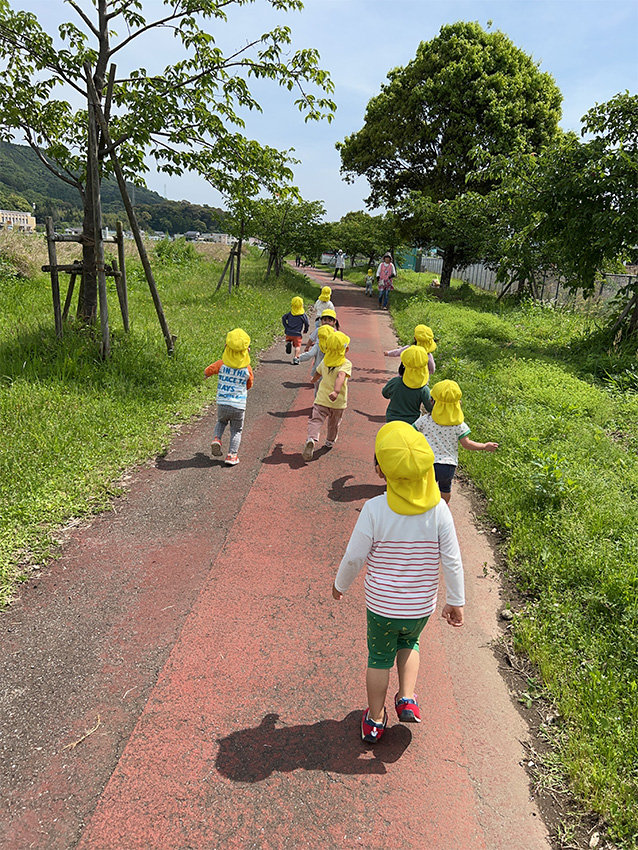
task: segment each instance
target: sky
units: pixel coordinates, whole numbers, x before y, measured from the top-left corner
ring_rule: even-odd
[[[230,7],[228,22],[210,24],[219,47],[231,52],[278,25],[290,26],[293,38],[292,50],[313,46],[321,55],[320,66],[329,72],[336,88],[332,97],[338,106],[333,123],[306,121],[294,105],[294,95],[267,80],[252,85],[264,112],[248,114],[245,135],[278,149],[294,148],[294,156],[302,162],[295,166],[295,182],[305,200],[323,200],[328,221],[335,221],[348,212],[366,209],[365,200],[370,188],[362,177],[353,184],[345,183],[340,174],[340,156],[334,145],[362,127],[368,101],[379,93],[390,69],[407,65],[414,57],[419,43],[436,37],[443,25],[461,21],[476,21],[486,29],[500,30],[554,78],[563,96],[562,129],[580,132],[582,115],[597,103],[605,102],[620,92],[638,93],[638,0],[305,0],[302,11],[283,13],[274,11],[265,0],[258,0],[243,7]],[[149,172],[146,185],[167,198],[223,207],[222,200],[201,177],[190,174],[176,177]],[[13,8],[31,11],[51,34],[62,21],[77,20],[72,9],[61,0],[9,0]],[[145,43],[139,40],[135,61],[154,73],[181,56],[173,39],[153,37]],[[144,14],[150,21],[162,8],[161,0],[142,0]],[[77,0],[84,10],[91,11],[91,0]]]

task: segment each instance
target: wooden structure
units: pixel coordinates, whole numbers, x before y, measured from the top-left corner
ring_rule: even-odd
[[[82,245],[85,239],[84,235],[65,235],[55,233],[52,217],[46,217],[46,233],[49,264],[42,266],[42,271],[50,273],[51,277],[56,336],[61,339],[63,335],[63,323],[67,319],[77,279],[81,278],[78,297],[82,299],[82,285],[83,263],[77,260],[70,264],[58,264],[56,244],[63,242],[74,242]],[[101,268],[98,268],[99,277],[104,279],[104,283],[100,282],[100,289],[104,290],[100,295],[100,314],[102,334],[101,354],[108,357],[109,349],[108,309],[106,305],[105,279],[110,276],[114,277],[123,321],[124,330],[128,332],[130,328],[129,319],[125,260],[122,222],[117,222],[116,236],[112,237],[100,238],[100,243],[116,243],[118,253],[118,260],[113,260],[111,264],[106,264],[102,256]],[[63,309],[61,303],[59,274],[69,274],[70,278]]]

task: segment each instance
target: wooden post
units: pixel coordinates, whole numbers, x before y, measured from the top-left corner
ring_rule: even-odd
[[[129,319],[125,258],[123,228],[121,221],[117,221],[116,225],[117,243],[120,275],[115,278],[123,321],[124,329],[127,334],[130,330]]]
[[[51,278],[55,328],[56,335],[60,340],[63,335],[62,313],[61,308],[59,281],[57,263],[57,253],[54,238],[53,217],[47,216],[45,220],[46,228],[49,263],[51,270]]]
[[[62,320],[66,321],[70,307],[70,305],[78,272],[72,272],[70,278],[69,285],[66,297],[62,315]],[[78,264],[78,268],[81,275],[81,264]]]
[[[101,204],[97,133],[96,98],[89,96],[88,103],[88,164],[91,174],[90,186],[92,194],[93,222],[96,268],[97,274],[101,332],[101,359],[106,359],[110,353],[110,335],[108,317],[108,308],[104,259],[104,247],[102,235]],[[94,88],[88,64],[85,66],[89,83],[89,89]]]
[[[232,249],[230,253],[223,271],[218,283],[216,287],[216,292],[220,289],[225,276],[232,259]]]
[[[88,64],[85,67],[90,96],[104,139],[105,145],[109,152],[116,178],[142,263],[169,354],[173,354],[174,346],[174,338],[171,334],[166,321],[148,257],[133,208],[126,187],[125,179],[113,145],[108,126],[98,98]]]

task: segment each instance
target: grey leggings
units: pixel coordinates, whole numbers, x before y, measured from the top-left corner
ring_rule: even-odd
[[[225,430],[227,424],[230,424],[230,437],[229,454],[237,454],[241,440],[245,410],[228,405],[218,404],[217,409],[217,422],[214,431],[214,437],[221,439]]]

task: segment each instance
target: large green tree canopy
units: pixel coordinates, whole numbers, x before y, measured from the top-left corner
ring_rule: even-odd
[[[342,159],[342,172],[348,179],[364,175],[371,186],[370,204],[392,206],[398,198],[413,190],[425,193],[435,201],[451,198],[466,190],[466,176],[473,167],[472,152],[476,147],[492,153],[538,150],[557,134],[562,97],[551,75],[540,71],[537,64],[500,32],[486,32],[477,23],[459,22],[442,28],[438,37],[419,45],[415,59],[405,67],[392,70],[388,75],[389,82],[368,104],[363,128],[338,145]]]
[[[538,151],[557,135],[562,97],[551,75],[540,71],[537,63],[500,32],[486,32],[477,23],[459,22],[443,27],[436,38],[419,45],[415,59],[405,67],[392,70],[380,93],[368,103],[363,127],[337,146],[342,157],[342,173],[348,181],[364,175],[372,190],[367,202],[372,207],[385,206],[392,209],[413,193],[435,202],[453,200],[471,188],[482,193],[490,191],[494,184],[491,180],[476,180],[469,186],[467,176],[475,170],[474,156],[478,150],[491,154]],[[454,245],[445,244],[448,269],[454,257]],[[428,234],[419,234],[421,241],[428,241]]]

